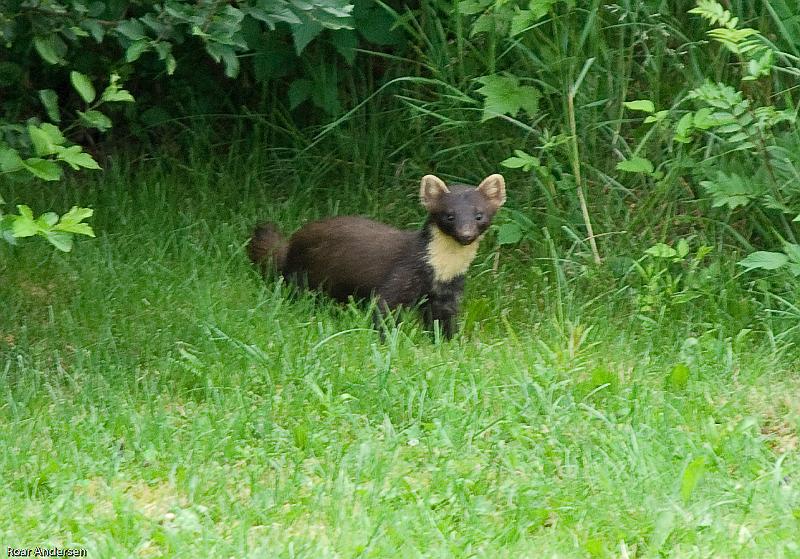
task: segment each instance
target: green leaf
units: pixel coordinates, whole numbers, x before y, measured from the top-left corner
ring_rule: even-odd
[[[103,102],[134,102],[135,100],[131,93],[128,91],[123,89],[116,91],[109,92],[108,88],[103,94],[101,98]]]
[[[124,89],[120,89],[119,85],[112,84],[105,89],[101,96],[101,100],[104,102],[134,102],[135,100],[131,93]]]
[[[257,47],[253,59],[253,64],[254,74],[257,81],[264,83],[272,79],[280,78],[288,74],[297,62],[297,58],[292,47],[274,38],[273,34],[268,34]],[[335,37],[340,31],[333,33]]]
[[[699,262],[714,250],[713,247],[706,245],[701,245],[698,249],[693,259]]]
[[[522,228],[519,224],[512,222],[508,223],[505,223],[500,226],[498,230],[498,245],[508,245],[517,243],[523,238],[523,232]]]
[[[60,221],[53,229],[56,231],[86,235],[91,237],[95,237],[93,230],[89,224],[82,221],[92,216],[94,211],[90,208],[85,208],[73,206],[70,211],[63,215]]]
[[[150,49],[150,45],[149,41],[145,39],[141,39],[132,43],[126,48],[125,55],[125,60],[130,63],[134,62],[140,58],[142,54]]]
[[[90,154],[83,152],[81,146],[76,145],[57,150],[57,159],[64,161],[76,170],[82,167],[89,169],[100,169],[100,167]]]
[[[665,120],[669,113],[669,110],[662,110],[650,115],[645,118],[643,122],[646,124],[653,123],[657,123]]]
[[[297,79],[292,82],[288,90],[288,94],[290,109],[293,110],[299,105],[308,99],[310,96],[312,88],[312,82],[307,79]]]
[[[531,10],[519,10],[512,16],[510,25],[509,36],[513,37],[525,31],[533,25],[539,19],[536,18]]]
[[[299,56],[302,52],[311,41],[322,32],[323,27],[319,22],[309,19],[304,14],[301,19],[305,20],[300,24],[291,25],[292,35],[296,52]]]
[[[72,234],[67,232],[53,231],[46,231],[44,234],[45,238],[57,249],[64,252],[70,252],[73,246],[73,242],[74,242]]]
[[[652,174],[654,170],[653,164],[648,159],[636,156],[635,156],[630,159],[621,161],[616,165],[616,169],[622,171],[640,173]]]
[[[40,156],[53,154],[55,151],[55,145],[51,142],[50,137],[45,131],[33,125],[28,125],[28,133],[34,148],[36,155]]]
[[[175,71],[177,66],[177,62],[173,54],[170,53],[166,56],[165,61],[165,65],[168,75],[173,75]]]
[[[500,164],[508,168],[520,168],[524,171],[530,171],[531,169],[540,167],[540,160],[537,158],[521,150],[514,150],[515,156],[510,157],[501,162]]]
[[[165,41],[158,41],[153,44],[153,47],[157,53],[160,60],[164,61],[168,75],[172,75],[176,69],[177,63],[172,51],[172,44]]]
[[[97,44],[101,43],[105,35],[105,28],[98,20],[94,19],[85,19],[79,24],[89,32]]]
[[[397,19],[392,13],[377,2],[357,1],[354,5],[353,18],[356,22],[355,27],[362,36],[369,42],[373,44],[386,46],[402,44],[405,35],[398,29]]]
[[[131,41],[136,41],[147,37],[145,28],[139,20],[133,19],[121,21],[116,27],[116,31]]]
[[[487,9],[493,2],[493,0],[458,0],[458,12],[465,15],[475,15],[480,13]]]
[[[292,24],[296,24],[300,23],[300,19],[284,4],[278,4],[273,0],[258,0],[255,6],[242,6],[244,12],[253,18],[266,23],[270,30],[275,30],[276,24],[280,22]]]
[[[786,214],[790,213],[794,210],[786,205],[783,201],[777,200],[774,196],[766,193],[763,197],[762,202],[764,206],[770,209],[774,209]]]
[[[750,136],[747,132],[743,131],[733,135],[727,139],[728,142],[734,144],[748,140]]]
[[[705,457],[699,457],[692,460],[686,467],[681,477],[680,491],[681,499],[687,503],[692,493],[705,472]]]
[[[711,196],[713,201],[711,206],[716,207],[726,206],[732,210],[738,207],[747,205],[751,199],[757,196],[761,193],[761,189],[758,184],[751,180],[749,181],[742,177],[733,173],[728,175],[718,170],[716,180],[712,180],[701,181],[700,184]]]
[[[681,117],[676,126],[674,139],[682,143],[687,143],[691,141],[689,135],[693,126],[693,113],[686,113]]]
[[[10,216],[13,220],[11,230],[11,234],[16,238],[22,238],[32,236],[39,232],[39,225],[34,221],[31,209],[25,205],[18,205],[17,207],[19,214],[18,216]]]
[[[65,63],[63,58],[67,51],[67,47],[63,40],[55,33],[44,36],[37,36],[33,39],[34,47],[43,60],[50,64],[61,64]]]
[[[517,157],[510,157],[500,162],[501,165],[508,168],[522,168],[530,164],[529,160],[525,158]]]
[[[30,220],[33,221],[33,213],[30,207],[26,205],[16,205],[17,209],[20,215],[21,216]]]
[[[523,86],[519,84],[519,79],[514,76],[489,75],[477,78],[476,81],[484,85],[476,91],[484,97],[484,110],[482,122],[504,114],[514,117],[521,109],[532,116],[537,113],[540,94],[534,86]]]
[[[208,42],[206,45],[206,50],[215,62],[223,62],[225,69],[225,75],[230,78],[236,77],[239,72],[239,60],[234,50],[231,46],[225,45],[220,43]]]
[[[54,212],[47,212],[37,217],[36,222],[40,227],[41,229],[45,230],[50,228],[58,222],[58,215]]]
[[[70,33],[74,34],[75,37],[88,37],[89,33],[82,28],[77,26],[70,26],[68,29]],[[68,35],[66,35],[70,38],[73,38]]]
[[[23,238],[35,235],[39,232],[39,226],[32,220],[23,217],[15,216],[11,230],[12,234],[15,238]]]
[[[706,130],[718,124],[718,120],[712,116],[712,111],[709,107],[704,107],[695,112],[693,118],[693,126],[698,129]]]
[[[646,252],[645,253],[654,257],[661,258],[671,258],[675,257],[678,253],[675,249],[663,243],[659,243],[643,251]]]
[[[742,126],[736,122],[731,123],[723,125],[717,128],[717,132],[721,134],[728,134],[736,132],[742,130]]]
[[[677,258],[682,259],[688,255],[690,250],[688,241],[684,238],[681,238],[678,242],[676,246],[677,254],[676,253]]]
[[[76,71],[70,71],[70,81],[75,89],[87,104],[91,103],[96,98],[96,92],[91,82],[88,77],[81,73]]]
[[[758,59],[751,59],[748,64],[748,74],[750,75],[744,77],[743,80],[754,80],[760,77],[769,75],[774,64],[774,52],[770,49],[766,49],[763,55]]]
[[[68,224],[58,223],[54,228],[55,230],[85,235],[91,237],[95,237],[94,231],[90,225],[86,223]]]
[[[78,223],[92,216],[95,211],[91,208],[86,208],[75,206],[73,206],[68,212],[61,217],[61,225]]]
[[[487,11],[479,16],[475,19],[470,32],[470,38],[482,33],[492,34],[497,33],[503,33],[503,22],[498,14],[493,11]]]
[[[207,39],[207,41],[221,44],[240,49],[247,49],[247,44],[241,31],[241,26],[244,15],[242,11],[233,5],[227,4],[221,11],[217,11],[214,18],[207,23],[203,23],[202,30],[199,35]],[[198,32],[193,28],[193,32]]]
[[[789,260],[788,268],[794,277],[800,276],[800,245],[784,241],[783,244],[784,251]]]
[[[784,252],[792,263],[800,263],[800,245],[784,241],[783,245]]]
[[[6,148],[0,147],[0,171],[4,172],[11,172],[19,170],[23,167],[23,162],[16,149],[10,148]]]
[[[48,137],[49,141],[54,145],[59,146],[65,143],[66,139],[59,127],[50,123],[42,123],[39,127]]]
[[[52,181],[59,180],[62,174],[62,170],[58,164],[53,161],[37,158],[28,158],[21,163],[23,167],[35,176],[47,181]]]
[[[338,53],[347,61],[348,65],[352,66],[355,59],[358,42],[356,32],[352,30],[342,29],[331,32],[331,41]]]
[[[789,260],[788,256],[784,253],[764,251],[757,251],[752,253],[737,263],[746,268],[746,272],[755,269],[774,270],[783,267]]]
[[[679,363],[673,366],[667,378],[667,384],[669,388],[676,390],[681,390],[686,388],[690,374],[690,369],[683,363]]]
[[[623,105],[630,110],[639,111],[650,113],[655,113],[655,107],[652,101],[648,100],[635,100],[633,101],[624,102]]]
[[[61,119],[58,104],[58,95],[53,89],[44,89],[39,91],[39,97],[50,120],[56,122],[60,122]]]
[[[322,64],[313,73],[313,86],[311,92],[311,99],[314,105],[322,109],[329,115],[334,115],[341,112],[341,105],[338,96],[338,85],[335,70],[331,66]]]
[[[50,155],[56,152],[60,145],[65,142],[65,138],[58,127],[49,123],[44,123],[38,127],[34,125],[28,125],[28,132],[37,155]]]
[[[230,78],[234,78],[238,75],[240,68],[240,64],[239,59],[234,50],[229,47],[222,50],[221,57],[225,68],[224,71],[225,75]]]
[[[106,131],[112,127],[112,122],[108,117],[99,111],[95,110],[90,110],[85,112],[77,111],[80,117],[81,122],[86,126],[96,128],[102,131]]]

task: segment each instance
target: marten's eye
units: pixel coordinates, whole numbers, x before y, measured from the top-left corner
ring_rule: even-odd
[[[446,216],[446,220],[449,222],[453,222],[455,218],[455,215],[452,213],[448,213]]]
[[[476,221],[482,221],[483,217],[483,213],[481,212],[476,212],[475,217]]]

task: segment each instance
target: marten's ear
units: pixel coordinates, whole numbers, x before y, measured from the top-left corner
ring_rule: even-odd
[[[442,194],[449,193],[449,190],[443,181],[434,175],[426,175],[421,179],[420,194],[421,204],[428,210],[431,211],[433,207],[435,207],[437,201]]]
[[[477,188],[496,208],[498,208],[503,205],[506,200],[505,183],[504,177],[499,174],[493,174],[483,180]]]

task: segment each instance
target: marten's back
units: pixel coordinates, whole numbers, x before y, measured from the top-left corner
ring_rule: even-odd
[[[364,299],[381,286],[389,274],[405,260],[411,260],[417,251],[418,232],[401,230],[366,218],[351,216],[344,216],[325,219],[307,224],[290,237],[284,272],[287,277],[306,278],[310,287],[324,290],[336,299],[346,301],[349,295]]]

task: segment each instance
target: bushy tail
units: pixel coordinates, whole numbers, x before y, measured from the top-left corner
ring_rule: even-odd
[[[255,229],[248,246],[248,254],[252,262],[266,275],[271,269],[282,271],[285,264],[288,246],[287,239],[283,236],[275,225],[268,223],[259,225]]]

